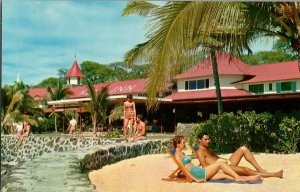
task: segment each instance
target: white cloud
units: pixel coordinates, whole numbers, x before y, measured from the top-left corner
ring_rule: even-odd
[[[3,84],[10,84],[14,82],[16,78],[17,71],[19,71],[23,80],[26,84],[37,84],[42,80],[51,76],[57,76],[57,70],[61,68],[69,68],[73,62],[75,51],[79,63],[85,60],[90,60],[102,63],[110,63],[123,60],[124,53],[136,45],[144,41],[144,19],[138,16],[132,17],[122,17],[121,13],[126,3],[125,1],[54,1],[32,0],[11,0],[3,2]]]

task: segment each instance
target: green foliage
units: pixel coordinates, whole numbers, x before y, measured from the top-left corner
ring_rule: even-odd
[[[37,126],[32,126],[32,130],[35,134],[36,133],[50,132],[54,131],[55,127],[55,120],[53,118],[49,118],[50,117],[46,118],[39,118],[37,122],[38,123]],[[57,120],[57,125],[60,129],[61,132],[62,126],[62,120],[63,119],[59,118]]]
[[[298,152],[297,144],[299,143],[300,139],[300,121],[295,118],[291,118],[285,117],[279,125],[279,130],[277,134],[276,133],[272,133],[272,136],[276,138],[279,141],[280,145],[275,145],[274,147],[278,150],[287,153],[294,153]]]
[[[33,99],[28,93],[28,86],[26,85],[22,82],[16,82],[15,85],[7,85],[2,88],[1,107],[1,113],[2,111],[1,120],[1,125],[4,130],[4,133],[10,133],[14,131],[12,126],[14,122],[17,122],[30,121],[31,124],[36,124],[36,118],[37,116],[42,114],[42,112],[38,107],[37,109],[37,104]]]
[[[267,113],[262,113],[258,114],[254,111],[246,112],[238,111],[236,115],[232,113],[224,113],[219,116],[215,115],[211,115],[210,119],[194,127],[190,139],[190,144],[195,144],[198,137],[203,133],[208,133],[212,139],[211,146],[215,151],[230,153],[243,144],[254,151],[270,151],[292,153],[299,151],[296,144],[299,144],[300,138],[300,121],[296,119],[293,115],[297,115],[300,111],[295,111],[289,114],[284,114],[281,112],[275,112],[275,114]]]
[[[122,134],[122,131],[118,129],[113,129],[113,130],[106,132],[105,137],[106,138],[121,138]]]
[[[81,68],[82,71],[85,76],[92,84],[96,83],[100,83],[109,82],[110,80],[110,74],[114,73],[113,72],[113,71],[109,66],[101,64],[91,61],[85,61],[80,64]]]
[[[291,55],[281,50],[277,50],[279,51],[260,51],[254,54],[248,55],[241,55],[240,58],[242,61],[250,65],[266,64],[270,63],[274,63],[288,61],[292,61],[298,58],[293,55]]]
[[[59,79],[54,77],[50,77],[48,78],[41,81],[41,82],[34,86],[32,87],[40,88],[55,87],[57,86]]]
[[[73,93],[70,89],[69,87],[63,85],[63,81],[61,79],[59,80],[58,81],[55,87],[56,88],[47,87],[47,89],[50,95],[52,101],[53,100],[59,100],[67,98],[73,94]]]
[[[136,65],[131,68],[126,67],[124,63],[125,62],[115,62],[108,65],[104,64],[100,64],[96,62],[90,61],[84,61],[81,65],[82,72],[83,72],[85,76],[92,84],[99,83],[110,82],[126,80],[131,79],[145,78],[146,71],[148,66],[146,65]]]

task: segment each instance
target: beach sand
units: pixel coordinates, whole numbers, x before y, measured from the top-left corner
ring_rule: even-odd
[[[248,184],[226,183],[181,183],[164,181],[160,179],[166,177],[177,168],[176,164],[173,161],[167,154],[159,154],[147,155],[121,161],[115,164],[105,166],[101,169],[90,172],[89,177],[97,192],[166,192],[170,191],[175,192],[238,192],[242,191],[247,192],[299,192],[300,174],[300,153],[296,154],[287,154],[283,155],[279,154],[270,154],[260,153],[254,155],[258,162],[268,171],[273,172],[282,169],[284,170],[283,179],[277,178],[265,178],[261,184]],[[240,165],[246,166],[252,168],[246,160],[242,159]],[[231,154],[221,155],[220,156],[228,158]],[[198,161],[194,158],[192,162],[198,165]],[[192,154],[187,150],[185,150],[186,155]]]

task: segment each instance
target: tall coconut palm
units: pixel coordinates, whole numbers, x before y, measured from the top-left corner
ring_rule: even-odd
[[[51,100],[55,101],[56,100],[61,100],[69,97],[74,94],[73,93],[70,89],[70,88],[63,85],[63,80],[59,79],[61,80],[58,80],[57,87],[55,88],[48,87],[47,89],[50,95]],[[57,118],[58,114],[54,109],[52,113],[48,116],[54,116],[55,122],[55,132],[57,132]]]
[[[84,79],[91,101],[84,105],[86,109],[90,112],[93,125],[93,132],[96,137],[97,132],[96,125],[99,118],[101,118],[102,123],[105,124],[107,107],[108,107],[108,101],[107,99],[108,95],[107,90],[107,86],[100,90],[102,91],[98,92],[97,92],[92,84],[86,79]]]
[[[245,2],[245,10],[244,8],[246,19],[244,21],[251,26],[253,31],[259,32],[262,37],[279,37],[281,41],[286,41],[294,51],[298,52],[298,59],[299,71],[300,69],[300,8],[300,3],[295,1],[295,2],[250,2]]]
[[[238,53],[248,47],[248,43],[252,34],[248,32],[247,27],[242,21],[241,23],[243,13],[240,7],[244,4],[238,3],[210,2],[195,2],[191,1],[177,2],[168,2],[164,5],[160,7],[145,1],[129,2],[123,11],[123,15],[138,14],[149,19],[147,23],[148,31],[146,35],[148,39],[146,42],[139,44],[134,48],[126,53],[125,57],[125,61],[129,66],[137,62],[146,61],[150,63],[149,79],[147,83],[147,88],[148,104],[151,108],[156,102],[156,98],[157,92],[167,84],[173,76],[179,73],[182,66],[195,62],[194,57],[199,54],[208,55],[212,56],[212,65],[217,97],[219,114],[222,113],[222,104],[220,87],[217,70],[216,51],[221,50],[225,50]]]

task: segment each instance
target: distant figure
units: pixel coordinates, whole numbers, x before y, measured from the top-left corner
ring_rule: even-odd
[[[70,119],[70,124],[68,128],[70,137],[72,138],[73,137],[76,130],[77,122],[73,116],[71,120]]]
[[[20,137],[23,133],[23,125],[21,122],[16,125],[17,133],[18,137],[20,138]]]
[[[146,128],[146,124],[142,121],[143,119],[142,115],[137,115],[136,122],[137,123],[136,132],[133,138],[133,140],[134,142],[139,140],[146,139],[147,132]]]
[[[125,141],[127,137],[127,131],[128,123],[130,126],[129,131],[129,138],[131,137],[133,128],[133,125],[136,119],[136,111],[135,104],[132,100],[133,97],[130,93],[127,97],[126,101],[124,103],[124,108],[123,106],[124,111],[124,115],[123,130],[123,140]],[[130,120],[130,124],[129,123]]]
[[[31,129],[30,122],[25,121],[24,124],[23,134],[20,136],[18,141],[17,146],[20,146],[22,143],[24,138],[29,137]]]

